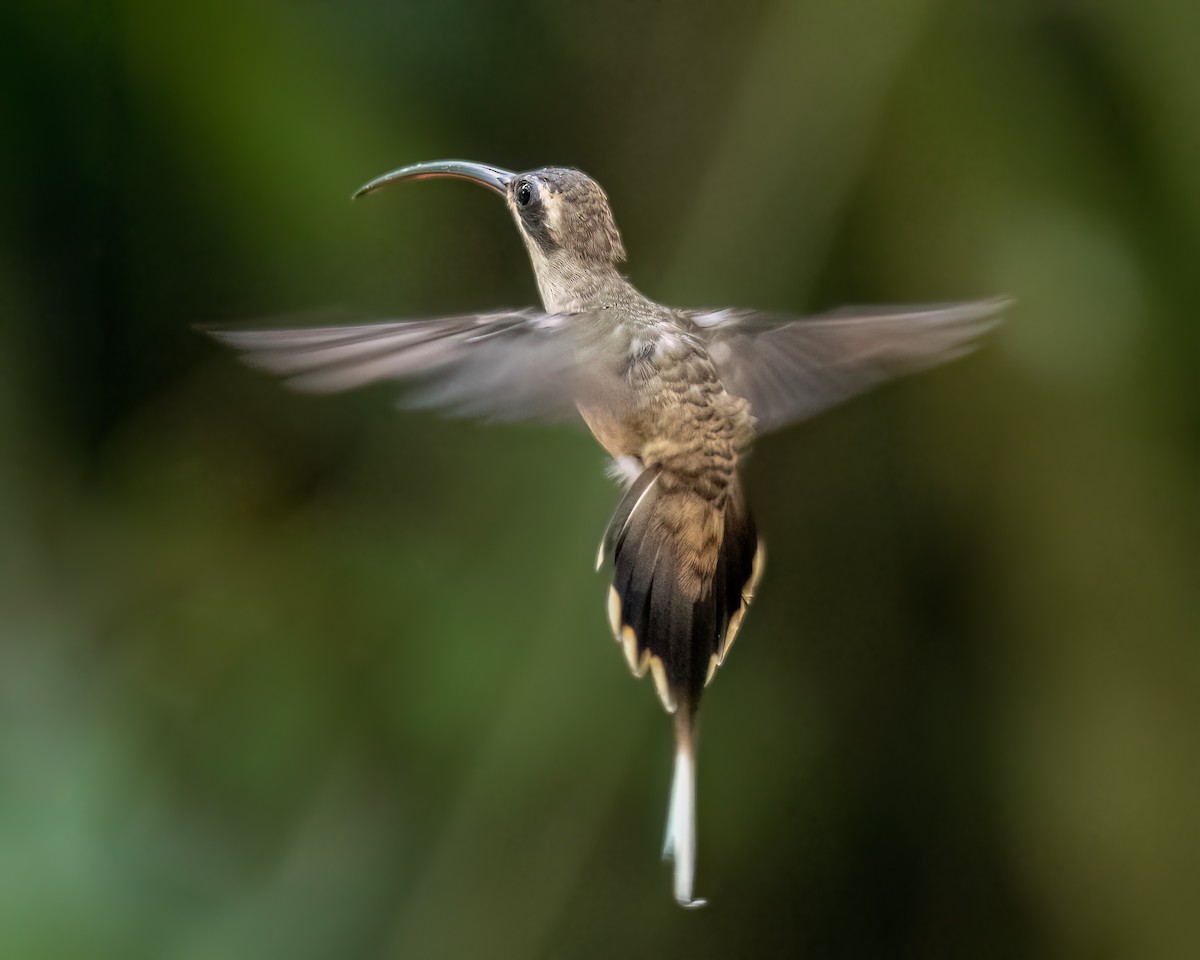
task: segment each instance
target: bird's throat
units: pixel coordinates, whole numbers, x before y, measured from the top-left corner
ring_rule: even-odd
[[[529,253],[543,305],[547,313],[574,313],[613,302],[628,285],[612,264],[584,262],[561,251],[546,252],[530,242]]]

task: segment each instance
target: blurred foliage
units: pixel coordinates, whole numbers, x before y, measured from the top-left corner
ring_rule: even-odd
[[[0,956],[13,958],[813,956],[826,957],[1192,957],[1200,939],[1200,549],[1200,270],[1200,7],[1188,0],[908,0],[572,5],[549,2],[9,2],[0,10],[0,450]],[[298,397],[245,370],[197,334],[192,325],[338,306],[359,315],[422,315],[535,302],[526,256],[500,203],[460,184],[423,184],[349,204],[354,186],[401,163],[456,155],[521,169],[554,161],[583,167],[607,187],[631,254],[630,275],[649,295],[687,305],[745,304],[796,312],[848,302],[929,301],[1012,293],[1021,304],[986,351],[760,443],[748,476],[772,562],[737,652],[707,695],[700,778],[700,891],[714,902],[696,915],[674,907],[657,853],[669,779],[670,725],[606,638],[603,581],[588,564],[616,493],[603,478],[601,453],[582,431],[489,428],[394,412],[386,389],[340,398]]]

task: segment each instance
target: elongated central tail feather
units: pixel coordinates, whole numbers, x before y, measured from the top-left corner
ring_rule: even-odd
[[[685,908],[697,908],[706,905],[706,899],[693,897],[696,856],[696,748],[694,718],[690,711],[677,711],[676,716],[676,737],[675,760],[663,854],[664,859],[674,863],[673,890],[676,901]]]

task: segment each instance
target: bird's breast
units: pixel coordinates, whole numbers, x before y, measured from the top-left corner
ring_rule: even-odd
[[[606,366],[611,364],[616,388],[578,404],[580,414],[599,443],[613,457],[636,456],[648,465],[654,463],[689,474],[729,474],[735,468],[739,451],[748,444],[753,432],[746,403],[726,393],[714,363],[701,345],[672,327],[628,324],[613,330]]]

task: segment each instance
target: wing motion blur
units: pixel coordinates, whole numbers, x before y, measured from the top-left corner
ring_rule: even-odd
[[[802,318],[735,309],[687,311],[718,369],[727,390],[749,401],[759,435],[812,415],[893,378],[952,360],[973,350],[981,336],[994,327],[1012,301],[999,298],[981,301],[913,307],[854,307]]]
[[[591,313],[553,314],[527,309],[433,319],[282,329],[207,331],[216,339],[240,351],[248,364],[286,378],[294,388],[312,392],[338,392],[384,381],[411,381],[404,400],[409,406],[439,408],[455,414],[495,420],[574,420],[580,402],[596,405],[615,400],[626,389],[604,341],[613,331],[611,320]],[[965,303],[912,307],[849,308],[803,318],[738,309],[682,311],[713,360],[728,391],[749,401],[759,435],[808,417],[893,378],[945,362],[972,351],[982,335],[995,326],[1011,301],[995,299]]]
[[[404,402],[414,407],[435,407],[457,414],[497,420],[561,420],[577,417],[576,402],[601,388],[599,377],[583,359],[591,344],[588,331],[597,329],[584,314],[547,314],[533,309],[420,320],[390,321],[335,327],[208,331],[216,339],[240,351],[248,364],[286,378],[295,389],[328,394],[386,381],[412,380]]]

